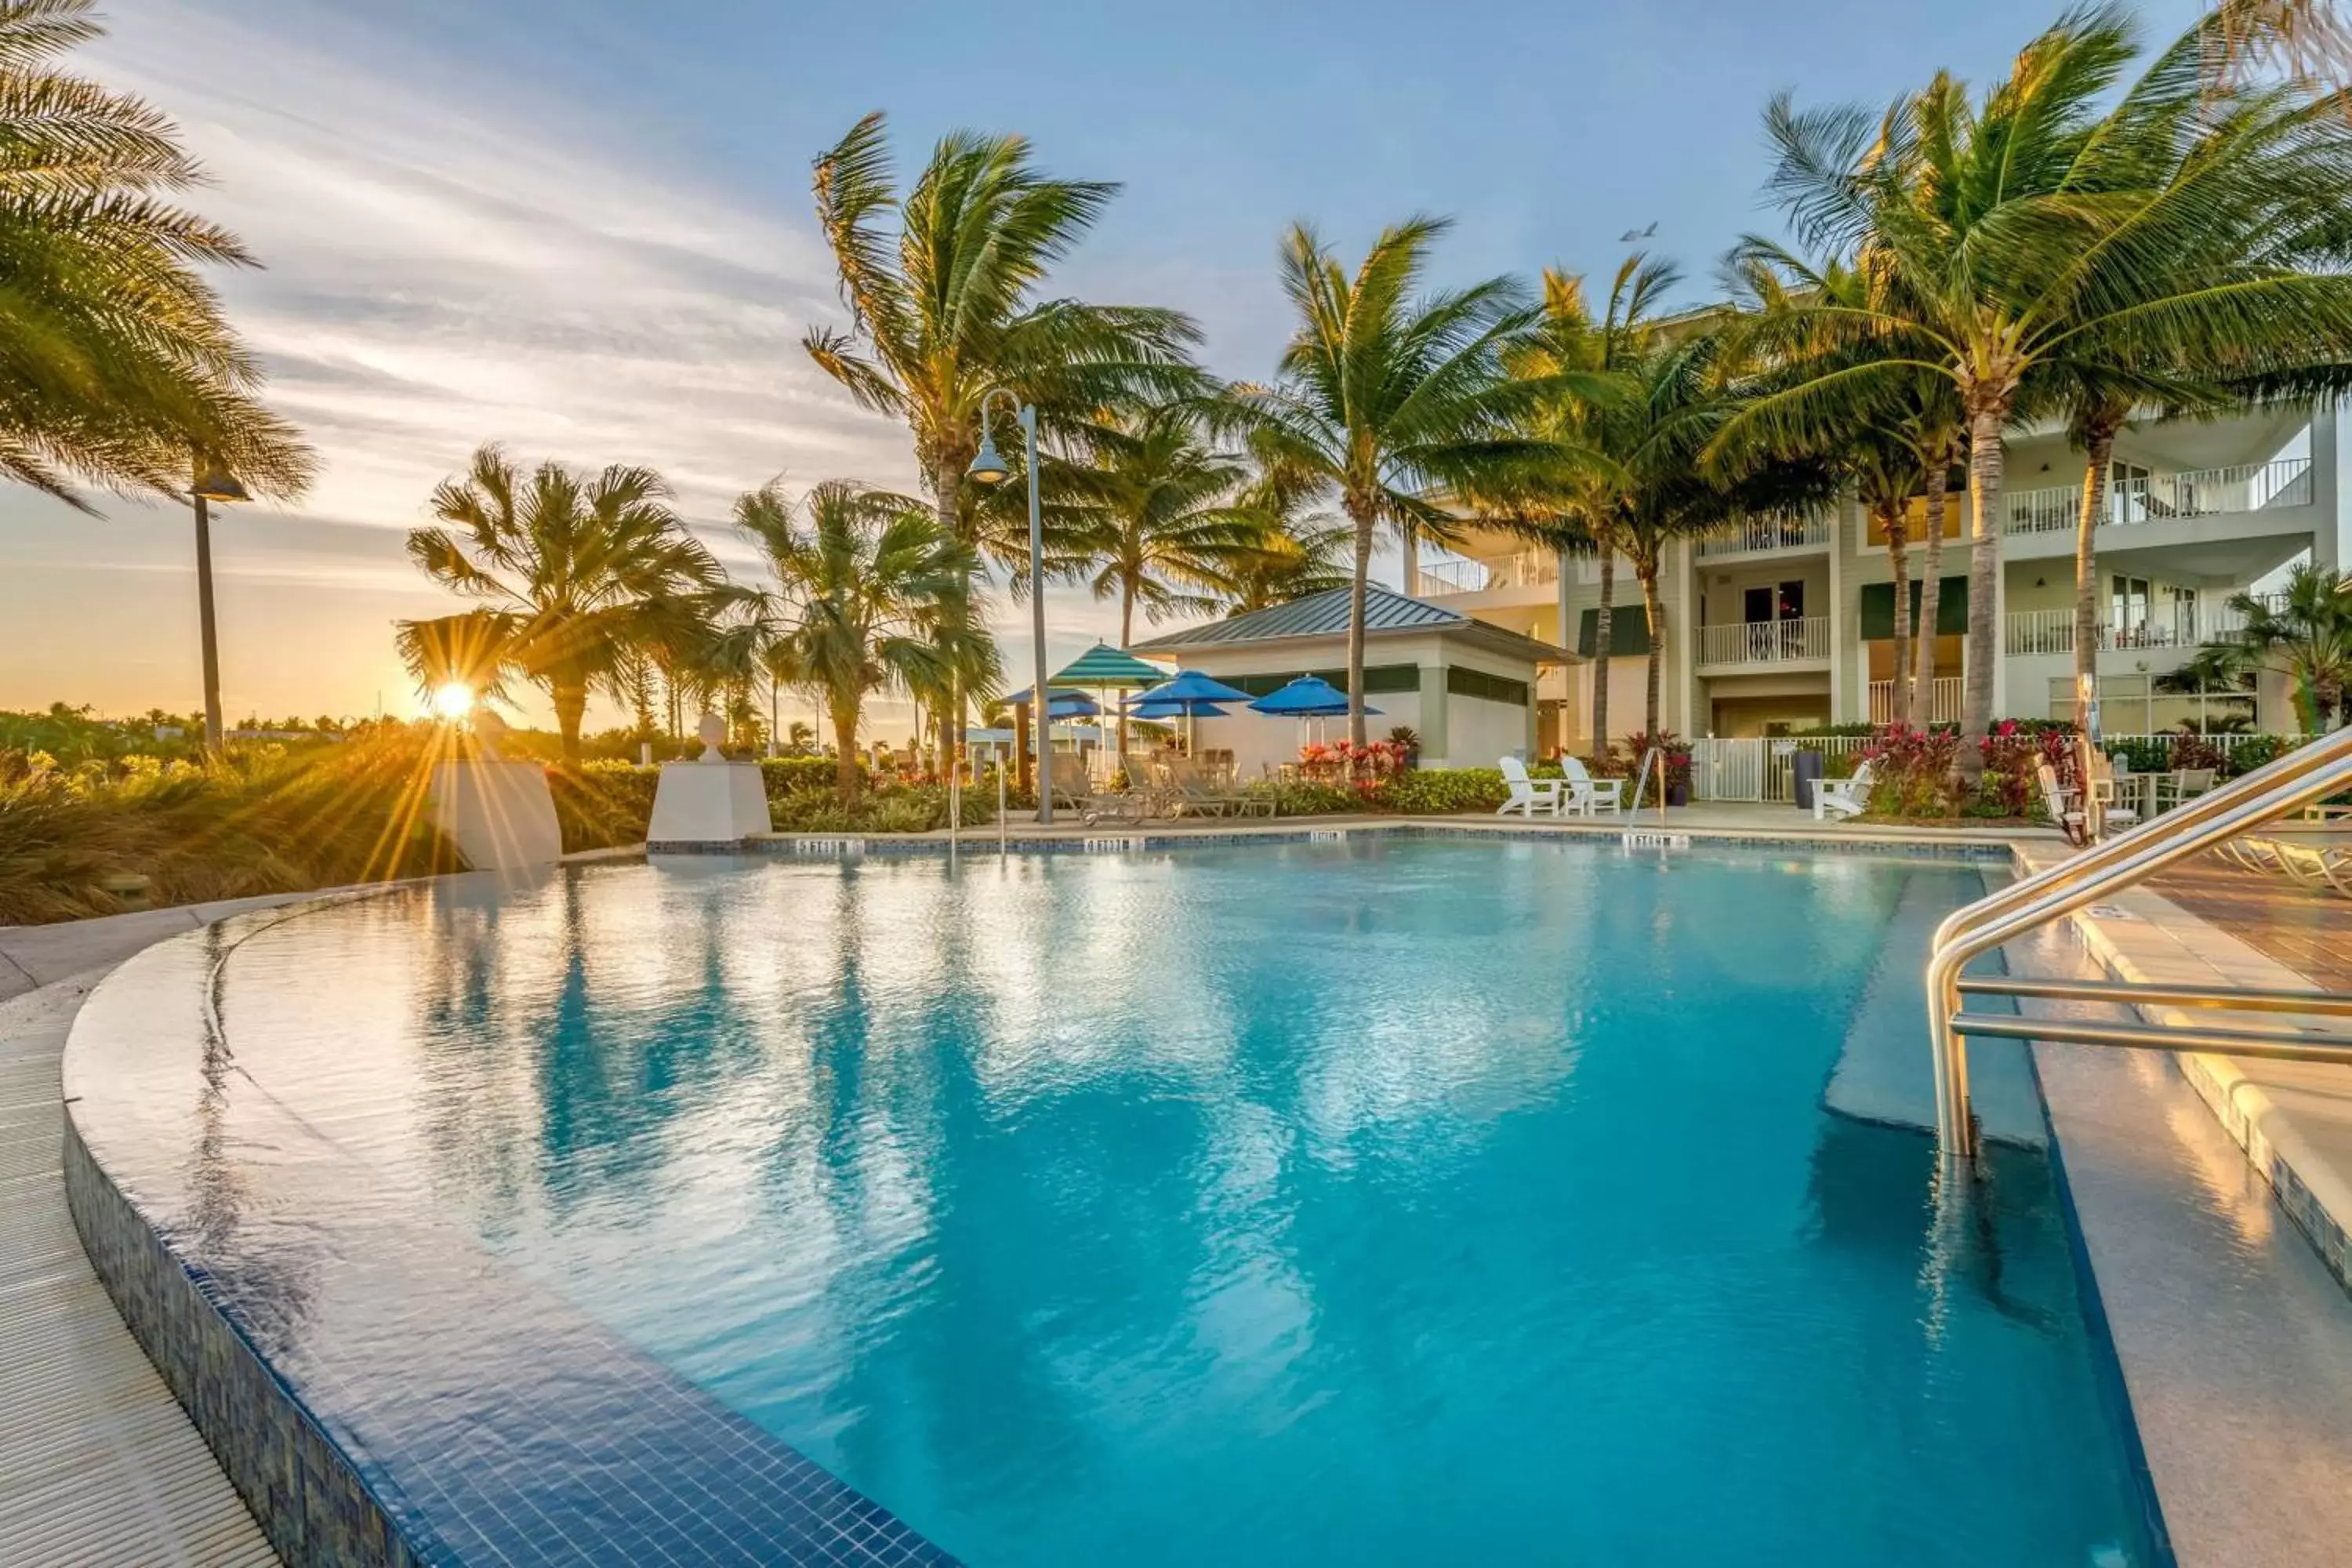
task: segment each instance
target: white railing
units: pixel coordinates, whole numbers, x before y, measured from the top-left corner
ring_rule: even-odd
[[[1482,591],[1487,586],[1488,570],[1485,563],[1465,560],[1444,559],[1427,563],[1417,569],[1412,593],[1416,596],[1426,597]]]
[[[2187,647],[2238,640],[2246,626],[2246,616],[2223,598],[2201,598],[2193,612],[2185,608],[2158,609],[2138,625],[2119,629],[2102,622],[2096,628],[2096,647],[2102,650]],[[2004,653],[2014,658],[2072,653],[2074,647],[2075,610],[2070,607],[2009,612],[2005,617]],[[2274,610],[2283,607],[2284,594],[2255,595],[2256,598]]]
[[[1829,656],[1829,618],[1822,616],[1701,626],[1701,665],[1772,664],[1826,659]]]
[[[1923,721],[1928,725],[1957,724],[1960,720],[1965,681],[1959,677],[1938,677],[1931,682],[1930,705],[1932,710]],[[1869,721],[1877,724],[1892,723],[1894,712],[1893,681],[1872,681],[1868,687]],[[1916,725],[1923,722],[1921,716],[1915,713],[1911,721]]]
[[[1736,531],[1701,540],[1697,552],[1702,558],[1814,548],[1828,545],[1832,533],[1832,521],[1826,514],[1799,518],[1747,518]]]
[[[1780,737],[1702,739],[1692,742],[1692,793],[1695,800],[1793,804],[1795,756],[1800,750],[1818,752],[1828,757],[1849,756],[1875,743],[1867,736],[1827,736],[1791,741]]]
[[[1559,568],[1558,553],[1549,550],[1530,549],[1484,561],[1440,557],[1422,566],[1417,573],[1416,594],[1426,595],[1475,593],[1508,588],[1552,585],[1559,581]]]
[[[2009,612],[2005,618],[2004,652],[2011,658],[2068,653],[2074,649],[2076,611],[2072,607]]]
[[[2255,464],[2132,478],[2110,485],[2102,526],[2124,526],[2312,504],[2314,494],[2310,458],[2293,458]],[[2079,485],[2012,492],[2005,498],[2008,533],[2074,531],[2079,516],[2082,492]]]

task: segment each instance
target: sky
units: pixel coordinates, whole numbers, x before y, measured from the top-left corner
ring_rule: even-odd
[[[780,475],[794,489],[835,476],[914,489],[904,430],[850,404],[798,346],[807,325],[844,320],[807,191],[810,160],[869,109],[887,110],[903,169],[949,129],[1023,132],[1053,173],[1122,182],[1120,198],[1055,281],[1054,293],[1186,310],[1204,329],[1209,366],[1225,376],[1266,375],[1287,330],[1274,268],[1279,235],[1302,218],[1351,257],[1386,223],[1419,212],[1455,220],[1436,258],[1442,283],[1557,265],[1603,275],[1627,252],[1621,235],[1655,223],[1652,248],[1684,264],[1693,301],[1740,233],[1776,228],[1756,196],[1766,163],[1758,119],[1769,95],[1878,104],[1944,67],[1981,81],[2057,13],[2053,0],[1894,7],[1880,0],[1685,0],[1681,5],[1351,3],[964,5],[525,0],[110,0],[108,36],[75,64],[173,115],[214,179],[191,203],[243,235],[266,268],[218,279],[235,321],[270,371],[269,400],[305,429],[324,458],[320,483],[298,503],[215,513],[224,700],[230,718],[415,712],[419,700],[392,650],[393,623],[462,607],[409,565],[402,548],[432,489],[488,439],[528,461],[649,463],[670,478],[684,512],[732,568],[751,568],[723,521],[734,495]],[[99,521],[16,487],[0,489],[0,708],[87,703],[108,714],[200,703],[192,533],[186,510],[105,497]],[[1073,590],[1048,594],[1049,658],[1055,668],[1116,628],[1113,609]],[[1029,679],[1024,614],[1003,604],[1009,683]],[[2195,16],[2196,0],[2143,5],[2150,35],[2168,37]]]

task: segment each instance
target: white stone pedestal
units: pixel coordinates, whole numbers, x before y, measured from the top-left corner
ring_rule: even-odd
[[[667,763],[662,767],[647,835],[649,846],[732,843],[772,831],[772,819],[758,763],[699,760]]]
[[[459,761],[436,764],[430,791],[436,826],[451,838],[474,869],[502,869],[552,863],[562,858],[561,831],[544,767],[536,762]]]

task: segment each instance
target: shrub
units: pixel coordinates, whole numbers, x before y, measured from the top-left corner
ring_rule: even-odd
[[[2050,763],[2062,784],[2072,784],[2078,770],[2077,735],[2071,725],[2033,730],[2015,721],[2002,721],[1979,742],[1985,766],[1979,784],[1979,800],[1963,803],[1962,815],[2025,817],[2032,815],[2040,801],[2038,769],[2042,763]]]
[[[1379,810],[1408,815],[1436,815],[1496,810],[1508,798],[1508,789],[1499,770],[1493,767],[1411,771],[1384,781],[1376,791],[1372,803]]]
[[[1872,815],[1939,818],[1955,816],[1952,784],[1953,762],[1958,749],[1958,732],[1948,730],[1923,731],[1905,726],[1888,726],[1863,753],[1873,768],[1873,786],[1869,803]]]
[[[1354,790],[1340,784],[1313,780],[1283,780],[1261,779],[1245,786],[1244,794],[1257,800],[1271,800],[1276,816],[1315,816],[1358,812],[1366,809],[1366,801]]]
[[[1628,734],[1625,743],[1629,759],[1623,773],[1629,776],[1639,767],[1642,759],[1654,745],[1663,752],[1666,784],[1670,789],[1677,785],[1687,788],[1692,778],[1692,753],[1690,746],[1674,732],[1662,730],[1656,732],[1637,731]]]

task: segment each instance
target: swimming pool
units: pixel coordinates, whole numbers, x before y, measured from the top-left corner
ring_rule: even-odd
[[[585,1324],[819,1465],[947,1552],[974,1564],[1526,1562],[2115,1564],[2155,1562],[2128,1431],[2080,1296],[2062,1193],[2042,1152],[1998,1148],[1963,1241],[1936,1235],[1927,1139],[1828,1111],[1822,1092],[1860,1019],[1900,1015],[1917,960],[1881,952],[1906,910],[1951,909],[1982,890],[1982,872],[1953,861],[1732,848],[1629,858],[1609,843],[1401,836],[1148,854],[797,863],[694,859],[583,868],[525,892],[381,897],[236,932],[200,965],[235,1071],[207,1075],[201,1114],[163,1089],[141,1135],[195,1142],[248,1239],[213,1258],[219,1279],[266,1268],[252,1300],[300,1300],[256,1339],[299,1391],[345,1403],[390,1400],[383,1342],[418,1331],[388,1255],[422,1255],[416,1215],[473,1245],[543,1304],[476,1315]],[[420,1522],[450,1535],[401,1422],[380,1415],[340,1434]],[[184,1246],[220,1229],[221,1193],[170,1193],[162,1163],[123,1185]],[[568,1328],[536,1371],[497,1352],[507,1382],[562,1377]],[[359,1247],[321,1242],[320,1205],[374,1238]],[[337,1343],[378,1357],[336,1394]],[[298,1170],[310,1138],[334,1147],[340,1174]]]

